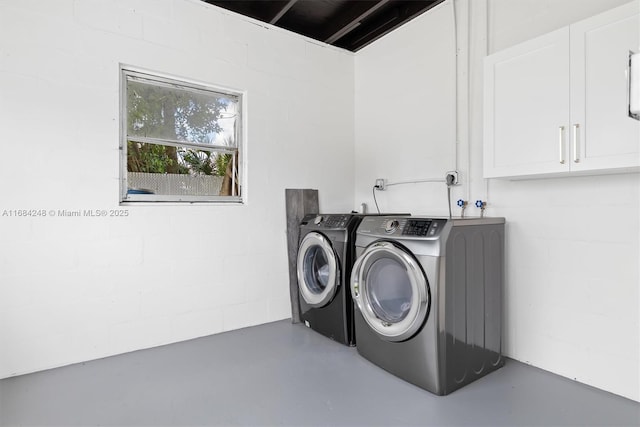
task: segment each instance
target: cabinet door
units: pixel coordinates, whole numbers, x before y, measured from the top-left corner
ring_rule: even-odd
[[[571,145],[572,149],[571,162],[571,169],[576,171],[583,170],[631,168],[640,166],[640,122],[628,117],[628,99],[627,72],[629,61],[629,51],[638,51],[640,47],[640,34],[639,1],[634,2],[577,23],[571,26]]]
[[[485,58],[484,69],[484,177],[521,176],[569,171],[568,133],[570,96],[569,89],[569,27],[561,29],[489,56]]]

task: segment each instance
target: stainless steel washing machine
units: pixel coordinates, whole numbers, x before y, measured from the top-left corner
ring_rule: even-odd
[[[504,218],[483,218],[453,219],[422,217],[366,217],[359,225],[356,237],[356,260],[351,273],[350,286],[355,306],[355,332],[357,336],[357,351],[367,359],[396,376],[438,395],[445,395],[503,366],[504,362],[501,352],[502,318],[502,294],[504,271]]]

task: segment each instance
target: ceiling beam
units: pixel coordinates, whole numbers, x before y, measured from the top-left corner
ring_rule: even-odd
[[[326,31],[327,36],[324,40],[325,43],[331,44],[360,25],[360,22],[378,10],[387,3],[390,1],[388,0],[380,0],[376,1],[363,1],[353,2],[353,7],[344,13],[340,15],[339,19]]]
[[[338,41],[335,45],[355,52],[381,37],[406,22],[432,8],[445,0],[420,1],[405,0],[392,3],[394,6],[383,13],[375,16],[365,22],[359,27]]]
[[[276,14],[269,22],[271,24],[276,24],[298,0],[290,0],[286,2],[286,3]]]

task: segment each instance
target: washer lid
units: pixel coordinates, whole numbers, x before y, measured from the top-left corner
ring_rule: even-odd
[[[354,264],[351,279],[351,290],[353,298],[368,325],[383,339],[390,341],[403,341],[414,335],[423,324],[428,315],[430,300],[430,293],[427,279],[417,260],[408,252],[391,242],[379,241],[368,246]]]
[[[300,293],[306,303],[313,307],[323,307],[334,298],[340,279],[339,265],[336,254],[329,240],[321,234],[316,232],[309,232],[303,239],[300,244],[297,260],[297,267],[298,285]]]

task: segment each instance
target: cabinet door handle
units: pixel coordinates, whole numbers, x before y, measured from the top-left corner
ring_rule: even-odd
[[[560,126],[559,129],[559,137],[558,141],[559,149],[559,161],[560,165],[565,163],[564,154],[564,126]]]
[[[572,138],[573,144],[573,161],[574,163],[578,163],[580,161],[579,156],[579,146],[578,142],[579,128],[579,124],[575,124],[572,126],[573,130],[573,134]]]

